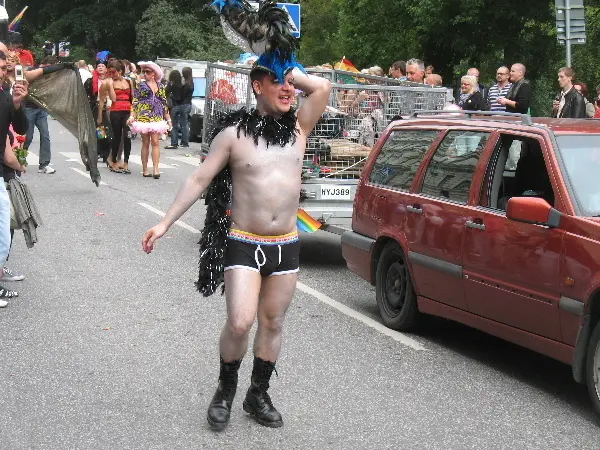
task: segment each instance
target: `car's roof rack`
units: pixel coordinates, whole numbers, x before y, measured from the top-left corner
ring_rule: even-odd
[[[505,112],[485,111],[456,110],[455,110],[427,110],[423,111],[415,111],[410,115],[410,119],[415,119],[421,115],[461,115],[466,116],[470,119],[474,116],[499,116],[520,118],[523,125],[531,126],[533,123],[530,115],[526,114]]]

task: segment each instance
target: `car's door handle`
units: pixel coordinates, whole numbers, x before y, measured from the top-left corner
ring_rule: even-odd
[[[410,212],[418,214],[422,214],[423,212],[422,207],[421,209],[420,205],[412,205],[407,206],[407,211]]]
[[[466,222],[466,227],[475,229],[483,231],[485,231],[485,226],[483,223],[479,223],[469,220],[467,221]]]

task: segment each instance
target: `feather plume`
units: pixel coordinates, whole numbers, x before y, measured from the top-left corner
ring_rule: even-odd
[[[246,51],[260,55],[278,50],[278,57],[282,62],[290,59],[298,49],[298,42],[291,32],[288,13],[284,10],[278,7],[275,0],[265,0],[260,5],[258,11],[254,10],[246,0],[215,0],[212,4],[221,15],[221,22],[226,36],[232,43]]]

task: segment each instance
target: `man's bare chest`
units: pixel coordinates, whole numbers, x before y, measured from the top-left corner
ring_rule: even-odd
[[[261,140],[257,146],[252,140],[245,138],[240,138],[238,142],[233,146],[230,157],[230,165],[234,171],[243,171],[245,172],[264,169],[277,170],[281,169],[285,170],[298,169],[302,167],[305,144],[302,138],[297,138],[295,143],[289,143],[284,146],[272,145],[267,146],[265,142]]]

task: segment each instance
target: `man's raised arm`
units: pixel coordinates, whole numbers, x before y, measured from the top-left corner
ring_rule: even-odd
[[[328,103],[331,89],[331,84],[328,80],[324,78],[306,74],[297,69],[293,69],[293,83],[296,88],[304,92],[307,96],[297,114],[299,124],[304,133],[308,135],[322,115]]]
[[[228,128],[217,135],[211,143],[210,151],[204,162],[185,180],[162,221],[159,224],[147,231],[142,240],[142,248],[147,254],[152,251],[154,242],[164,234],[200,197],[215,177],[228,163],[232,143],[234,138],[238,138],[234,128]]]

